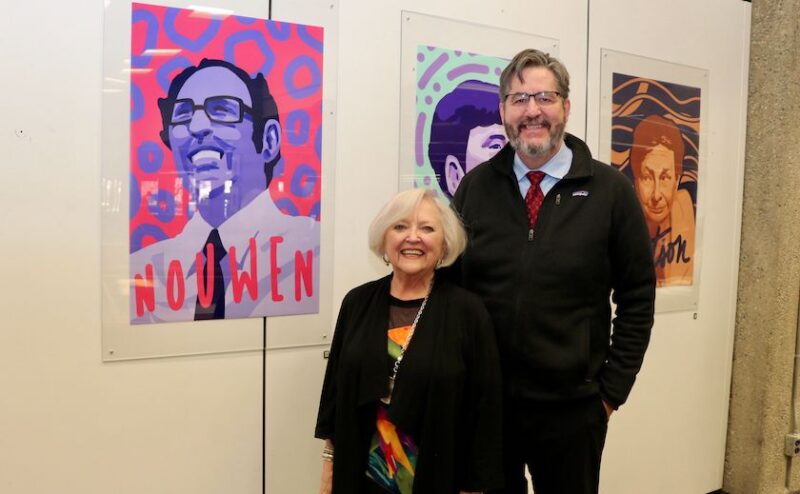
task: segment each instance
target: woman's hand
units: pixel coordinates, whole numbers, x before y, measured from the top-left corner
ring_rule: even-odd
[[[329,438],[324,441],[322,470],[319,494],[332,494],[333,463],[333,451],[334,447],[332,442]]]
[[[610,419],[610,417],[615,410],[611,405],[604,400],[602,400],[602,403],[606,412],[607,418],[608,419]]]
[[[331,494],[332,492],[333,463],[330,461],[323,461],[322,469],[321,482],[319,492],[319,494]]]

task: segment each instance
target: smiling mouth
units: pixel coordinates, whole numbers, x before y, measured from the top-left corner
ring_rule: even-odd
[[[421,256],[424,254],[421,250],[417,249],[404,249],[400,251],[401,254],[405,256]]]
[[[192,163],[193,164],[198,166],[206,164],[210,161],[216,162],[221,160],[223,155],[221,151],[210,149],[203,149],[189,155],[189,158]]]
[[[522,123],[519,127],[520,132],[527,131],[548,130],[550,126],[547,122],[534,122],[530,121],[528,122]]]

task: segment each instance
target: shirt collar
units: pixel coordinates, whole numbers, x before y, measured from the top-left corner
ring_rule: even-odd
[[[549,176],[560,180],[569,172],[573,156],[572,152],[566,144],[562,141],[559,151],[554,156],[538,169]],[[527,173],[531,171],[522,161],[518,153],[515,152],[514,158],[513,169],[515,175],[518,182],[527,176]]]
[[[282,235],[280,228],[281,222],[277,220],[283,215],[272,200],[268,189],[262,192],[243,208],[237,212],[218,227],[219,234],[223,243],[227,248],[232,245],[246,245],[248,238],[267,234]],[[188,221],[183,231],[182,238],[201,244],[205,241],[213,227],[204,220],[199,212],[195,211],[192,218]],[[259,232],[257,226],[265,224],[274,225],[276,232]]]

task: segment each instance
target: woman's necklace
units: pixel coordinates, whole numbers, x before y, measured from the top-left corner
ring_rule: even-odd
[[[389,379],[389,391],[387,396],[380,399],[384,404],[388,405],[390,404],[396,378],[401,362],[413,336],[420,318],[426,305],[433,288],[433,279],[431,282],[428,292],[423,300],[411,326],[411,327],[398,357],[395,361],[393,368],[393,372]]]

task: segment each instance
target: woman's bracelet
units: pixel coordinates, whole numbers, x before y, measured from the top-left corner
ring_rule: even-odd
[[[322,455],[321,455],[323,460],[326,461],[333,462],[334,456],[334,452],[333,448],[328,447],[324,447],[323,450]]]

